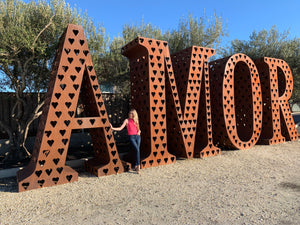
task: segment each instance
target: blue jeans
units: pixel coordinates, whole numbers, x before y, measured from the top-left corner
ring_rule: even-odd
[[[129,135],[129,139],[131,144],[133,147],[135,151],[135,165],[138,166],[140,165],[140,147],[141,139],[140,135]]]

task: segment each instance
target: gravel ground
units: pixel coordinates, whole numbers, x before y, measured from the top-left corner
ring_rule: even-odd
[[[0,224],[280,224],[284,225],[299,224],[300,220],[300,140],[272,146],[256,146],[250,150],[230,151],[223,151],[222,155],[203,159],[179,160],[174,164],[141,170],[141,175],[131,172],[97,178],[85,172],[80,172],[78,182],[19,193],[17,193],[16,178],[0,179]]]

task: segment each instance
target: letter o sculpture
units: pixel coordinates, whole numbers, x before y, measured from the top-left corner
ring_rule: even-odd
[[[210,82],[215,84],[211,85],[212,101],[212,115],[213,127],[216,143],[229,148],[242,149],[249,149],[257,143],[261,132],[262,120],[262,99],[261,86],[258,71],[253,61],[246,54],[238,53],[240,54],[235,54],[230,57],[214,61],[210,63]]]

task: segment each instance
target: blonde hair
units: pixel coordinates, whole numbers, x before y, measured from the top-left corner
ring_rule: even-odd
[[[130,112],[133,113],[133,120],[135,124],[137,126],[138,132],[140,130],[139,121],[138,115],[136,110],[135,109],[131,109]]]

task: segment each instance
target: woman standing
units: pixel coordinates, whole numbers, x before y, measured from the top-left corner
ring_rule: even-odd
[[[140,170],[140,145],[141,139],[140,135],[141,131],[140,131],[138,115],[135,109],[131,109],[128,116],[129,118],[124,120],[123,124],[119,127],[115,128],[110,124],[112,130],[117,131],[121,131],[126,125],[128,133],[130,142],[133,147],[135,151],[135,170],[136,170],[138,174]]]

